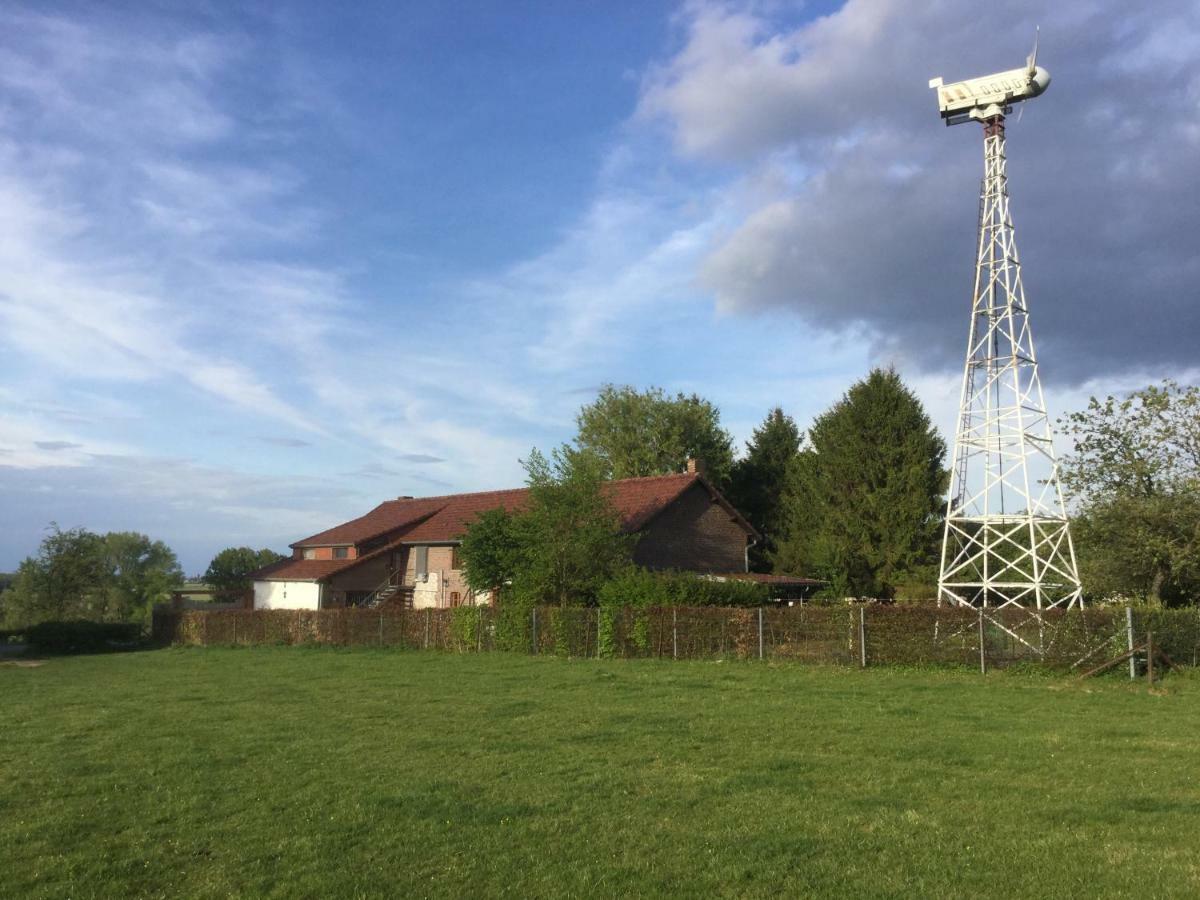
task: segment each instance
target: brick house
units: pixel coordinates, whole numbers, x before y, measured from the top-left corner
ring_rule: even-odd
[[[402,497],[384,502],[365,515],[292,544],[293,556],[254,574],[254,607],[319,609],[390,602],[418,608],[490,603],[492,598],[473,594],[465,581],[458,556],[462,535],[482,511],[498,508],[517,512],[529,501],[527,488],[424,498]],[[650,569],[674,569],[716,574],[746,573],[748,548],[759,536],[691,461],[686,473],[611,481],[605,486],[621,520],[622,533],[639,535],[633,562]]]

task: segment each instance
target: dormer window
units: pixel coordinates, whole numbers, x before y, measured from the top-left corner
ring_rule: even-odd
[[[316,552],[315,548],[304,548],[302,552],[303,552],[303,559],[310,560],[316,558]]]
[[[333,559],[347,559],[349,554],[349,548],[345,547],[335,547],[333,550]]]

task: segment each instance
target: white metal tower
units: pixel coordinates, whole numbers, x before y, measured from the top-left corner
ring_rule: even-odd
[[[939,576],[939,603],[1036,611],[1081,605],[1080,583],[1052,445],[1052,432],[1039,377],[1009,203],[1005,150],[1005,117],[1015,103],[1040,95],[1049,84],[1049,73],[1036,66],[1036,47],[1025,68],[949,85],[936,78],[929,85],[938,89],[939,108],[948,125],[977,120],[983,124],[985,173],[982,187],[972,311]]]

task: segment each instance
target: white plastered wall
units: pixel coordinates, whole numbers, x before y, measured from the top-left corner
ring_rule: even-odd
[[[441,586],[439,573],[435,571],[429,571],[426,581],[416,580],[413,589],[413,608],[419,609],[437,607],[441,605]]]
[[[255,581],[254,586],[254,609],[319,609],[322,584],[312,582],[287,581]]]

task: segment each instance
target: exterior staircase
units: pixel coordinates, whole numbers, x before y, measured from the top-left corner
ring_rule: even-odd
[[[385,606],[407,609],[413,608],[413,586],[407,586],[395,580],[402,577],[402,572],[392,575],[366,597],[363,606],[370,608],[377,608]]]

